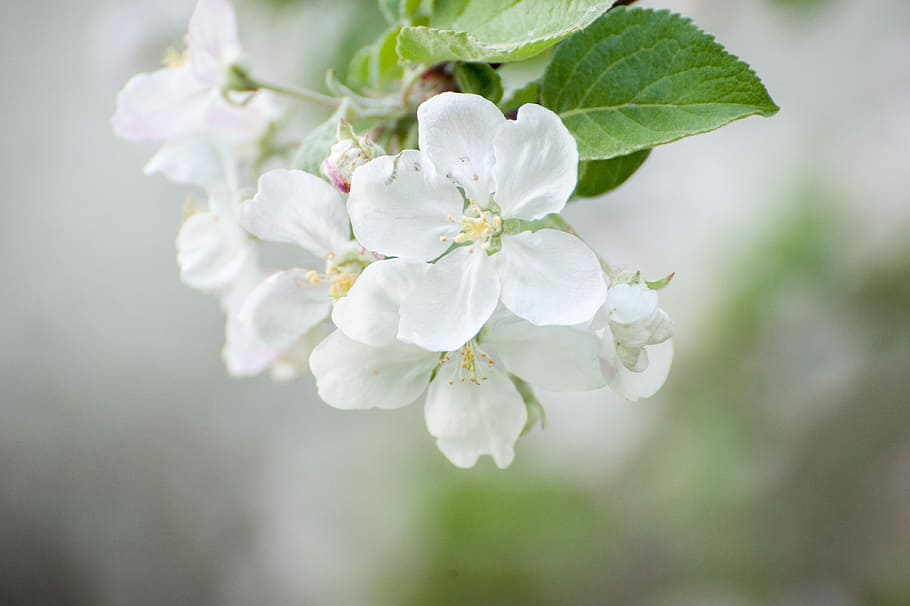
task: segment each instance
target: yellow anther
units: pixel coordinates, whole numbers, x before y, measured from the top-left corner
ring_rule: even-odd
[[[165,67],[173,69],[182,67],[188,63],[189,59],[189,53],[188,49],[182,52],[178,52],[175,48],[169,47],[166,51],[164,56],[162,62]]]
[[[471,200],[461,219],[461,230],[453,239],[457,244],[474,243],[479,245],[482,250],[488,250],[492,245],[493,238],[502,231],[502,219],[492,212],[482,209],[475,201]],[[450,216],[450,222],[455,223],[454,219]]]
[[[336,257],[330,253],[327,257],[327,263],[325,273],[320,273],[314,270],[306,272],[305,277],[308,282],[315,285],[327,281],[331,283],[327,293],[336,301],[347,295],[366,264],[359,260],[349,260],[335,266],[331,261]]]
[[[345,272],[341,274],[333,283],[329,290],[329,294],[335,301],[347,295],[357,279],[357,274]]]

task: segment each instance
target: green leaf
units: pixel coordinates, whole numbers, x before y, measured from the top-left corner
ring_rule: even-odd
[[[540,92],[540,81],[532,81],[523,87],[514,91],[510,96],[502,101],[499,106],[502,111],[507,114],[516,110],[521,106],[527,103],[538,103]]]
[[[631,154],[606,160],[583,161],[579,163],[579,179],[575,194],[581,197],[591,197],[600,195],[616,189],[628,180],[640,167],[650,155],[650,149],[645,149]]]
[[[304,138],[293,159],[291,167],[319,176],[321,174],[321,164],[329,154],[331,148],[337,141],[337,130],[342,111],[338,110],[331,117],[312,131]]]
[[[403,28],[398,43],[398,53],[402,61],[416,64],[429,65],[455,60],[477,62],[505,62],[525,60],[538,54],[574,33],[582,30],[610,8],[611,2],[602,0],[437,0],[427,26],[412,26]]]
[[[386,20],[391,26],[402,22],[406,22],[416,15],[421,8],[422,0],[378,0],[379,8]]]
[[[525,103],[539,101],[539,92],[540,82],[553,55],[552,48],[528,60],[508,63],[500,65],[497,69],[504,90],[503,101],[500,105],[506,111],[514,109]]]
[[[497,103],[502,99],[503,89],[499,75],[488,63],[458,63],[455,68],[453,74],[456,84],[461,92],[477,94]]]
[[[687,19],[667,11],[620,8],[609,12],[583,32],[571,38],[558,48],[544,76],[541,96],[543,104],[558,113],[577,140],[582,160],[609,159],[719,128],[733,121],[753,115],[770,116],[779,111],[762,83],[751,69]]]
[[[382,92],[388,89],[390,84],[403,77],[403,69],[398,63],[396,44],[400,28],[394,27],[385,32],[372,44],[363,48],[354,55],[348,68],[347,77],[348,83],[358,89]]]
[[[370,81],[371,65],[374,53],[374,45],[369,45],[358,50],[352,57],[347,69],[346,76],[346,81],[350,86],[359,90],[363,90],[371,87]]]

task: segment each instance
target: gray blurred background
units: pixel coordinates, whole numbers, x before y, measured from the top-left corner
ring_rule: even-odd
[[[227,378],[219,360],[224,323],[215,301],[182,286],[177,277],[173,242],[187,190],[140,173],[153,148],[117,141],[108,126],[116,92],[132,73],[156,68],[166,46],[179,45],[193,3],[189,0],[0,0],[0,447],[0,604],[130,605],[577,604],[896,606],[910,604],[910,5],[906,0],[769,0],[642,2],[686,13],[757,70],[783,111],[772,120],[752,119],[657,150],[638,175],[613,195],[574,204],[567,216],[606,257],[656,276],[678,272],[662,303],[676,322],[677,359],[666,388],[654,399],[630,405],[605,391],[579,395],[543,394],[550,426],[521,440],[513,467],[500,472],[486,459],[469,472],[449,466],[426,433],[420,407],[393,412],[342,413],[318,402],[310,379],[295,385]],[[242,36],[255,64],[271,79],[318,86],[326,66],[344,66],[351,50],[382,27],[373,1],[240,1]]]

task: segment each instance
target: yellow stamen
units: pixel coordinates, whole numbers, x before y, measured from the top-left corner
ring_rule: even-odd
[[[335,301],[347,295],[350,290],[353,286],[357,278],[357,274],[345,272],[339,275],[329,290],[329,294]]]
[[[169,47],[166,51],[164,56],[162,62],[165,67],[173,69],[185,66],[189,60],[189,53],[188,49],[182,52],[178,52],[174,47]]]
[[[482,209],[474,200],[470,200],[464,214],[461,218],[461,227],[460,232],[452,238],[456,244],[474,243],[478,245],[481,250],[488,250],[492,246],[493,238],[502,232],[502,220],[500,216],[488,210]],[[454,224],[459,223],[450,215],[448,221]],[[468,252],[474,252],[472,248]]]

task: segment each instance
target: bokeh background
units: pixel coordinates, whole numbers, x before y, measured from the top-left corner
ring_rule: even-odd
[[[317,402],[310,379],[291,385],[227,379],[219,361],[224,322],[214,300],[187,289],[178,281],[173,242],[186,190],[140,173],[152,149],[115,140],[108,127],[115,94],[130,74],[155,68],[166,46],[179,45],[193,3],[188,0],[0,0],[0,555],[0,605],[364,605],[537,604],[902,606],[910,603],[910,9],[907,0],[643,1],[685,13],[754,66],[783,110],[773,120],[752,119],[657,150],[639,174],[614,194],[573,205],[567,216],[610,260],[639,267],[650,277],[678,272],[662,303],[676,322],[677,364],[659,396],[631,405],[604,391],[581,395],[542,394],[550,424],[521,440],[513,467],[499,472],[487,458],[468,472],[448,465],[425,430],[419,406],[393,412],[342,413]],[[271,79],[318,86],[326,66],[344,66],[351,51],[382,27],[372,0],[240,0],[242,35],[255,64]]]

